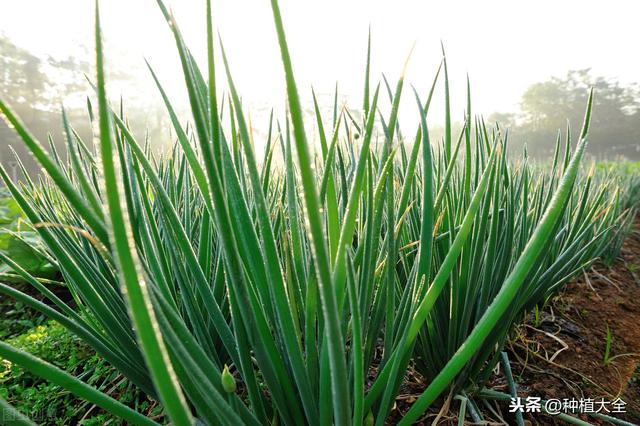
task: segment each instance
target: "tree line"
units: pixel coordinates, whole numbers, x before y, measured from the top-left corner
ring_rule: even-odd
[[[496,125],[509,133],[511,152],[518,152],[526,148],[530,156],[537,158],[547,158],[551,155],[559,131],[569,131],[575,139],[579,131],[590,86],[595,89],[595,101],[590,136],[590,153],[599,159],[620,160],[640,160],[640,86],[636,84],[622,85],[618,80],[593,75],[590,69],[571,70],[564,77],[555,77],[530,85],[522,95],[518,112],[495,112],[487,117],[487,124]],[[81,75],[91,75],[89,63],[74,57],[59,59],[48,57],[42,58],[16,45],[8,37],[0,35],[0,97],[10,104],[31,130],[42,141],[51,140],[59,149],[64,150],[60,107],[64,100],[66,111],[76,130],[86,141],[91,142],[91,133],[87,110],[87,84]],[[133,127],[150,135],[150,140],[166,140],[170,135],[164,133],[166,120],[162,105],[134,102],[135,107],[127,110],[128,118]],[[15,149],[30,172],[37,170],[35,161],[28,156],[12,131],[0,119],[0,160],[5,166],[13,164],[13,154],[8,145]],[[135,85],[134,79],[124,70],[112,70],[110,79]],[[435,140],[442,129],[434,128]]]

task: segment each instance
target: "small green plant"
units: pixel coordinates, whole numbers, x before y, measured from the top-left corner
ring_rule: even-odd
[[[611,352],[611,348],[614,340],[613,334],[608,324],[606,326],[606,334],[605,347],[603,359],[603,363],[605,366],[609,364],[611,360],[610,356]]]
[[[614,342],[614,337],[613,332],[610,328],[608,324],[607,325],[606,331],[605,348],[603,358],[603,365],[608,365],[616,359],[623,357],[638,357],[640,354],[636,353],[623,353],[612,356],[611,353],[612,346]]]
[[[21,334],[37,326],[42,325],[47,322],[47,317],[40,312],[10,298],[6,297],[0,299],[0,340],[6,340]],[[19,283],[14,285],[21,288]]]
[[[543,312],[538,305],[536,305],[533,310],[533,326],[537,328],[541,325],[542,321],[541,313]]]
[[[0,193],[0,276],[3,281],[23,281],[12,273],[12,268],[2,260],[7,256],[31,274],[37,277],[47,277],[52,278],[58,270],[50,258],[46,256],[45,248],[36,231],[26,220],[22,211],[18,204],[4,188]]]
[[[58,323],[50,321],[6,341],[8,344],[83,378],[86,382],[103,390],[120,394],[119,400],[126,403],[137,403],[143,410],[148,401],[99,356],[87,345]],[[60,425],[67,424],[73,419],[84,418],[83,422],[95,422],[94,416],[103,421],[114,422],[114,417],[95,409],[58,385],[52,384],[24,370],[11,362],[5,360],[0,363],[0,398],[14,405],[16,409],[39,422]]]

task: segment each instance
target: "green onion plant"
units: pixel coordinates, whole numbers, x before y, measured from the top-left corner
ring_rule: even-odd
[[[472,116],[469,95],[461,133],[452,134],[447,63],[444,57],[425,97],[404,86],[404,71],[393,90],[369,83],[371,42],[368,46],[362,111],[334,107],[332,123],[325,119],[314,95],[313,116],[304,115],[278,2],[270,0],[286,81],[287,115],[279,120],[271,115],[264,153],[258,153],[223,44],[214,40],[211,1],[206,0],[207,64],[200,68],[168,7],[157,1],[175,41],[190,105],[190,124],[183,123],[150,64],[148,68],[166,107],[176,141],[170,150],[159,154],[132,134],[123,105],[111,105],[105,89],[104,56],[98,6],[95,18],[96,75],[92,82],[96,115],[90,112],[94,140],[83,140],[62,112],[67,156],[46,149],[2,100],[0,110],[44,169],[45,175],[12,182],[4,168],[0,175],[45,244],[47,258],[59,269],[75,303],[73,308],[9,258],[3,261],[48,299],[46,304],[3,283],[0,292],[48,315],[85,341],[135,385],[163,405],[168,421],[176,425],[195,424],[382,425],[393,406],[408,367],[413,364],[430,383],[401,422],[405,425],[417,420],[444,391],[455,391],[464,402],[488,380],[514,324],[556,292],[568,279],[616,247],[632,220],[634,201],[626,198],[628,182],[607,172],[585,173],[581,165],[587,142],[592,101],[590,96],[579,140],[559,137],[551,166],[539,167],[523,155],[514,162],[508,157],[509,132]],[[135,425],[154,422],[52,366],[0,342],[0,356],[50,380]],[[443,77],[445,92],[445,137],[431,141],[427,119],[432,97]],[[413,138],[403,138],[397,114],[402,96],[413,98],[419,127]],[[219,78],[227,79],[228,93],[219,93]],[[390,97],[390,113],[382,113],[386,91]],[[310,134],[308,119],[314,120],[317,134]]]

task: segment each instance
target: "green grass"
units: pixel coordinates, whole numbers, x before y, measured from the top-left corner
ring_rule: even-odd
[[[99,15],[96,7],[95,128],[95,146],[81,139],[63,115],[69,157],[50,156],[1,100],[0,109],[48,174],[47,178],[15,185],[1,168],[0,172],[11,193],[42,240],[44,254],[58,267],[75,303],[70,306],[11,257],[2,258],[14,273],[47,297],[47,304],[2,283],[0,292],[54,319],[89,346],[148,397],[159,401],[168,420],[175,425],[204,424],[383,424],[393,405],[408,366],[412,361],[429,382],[401,423],[415,422],[443,392],[479,394],[489,378],[513,324],[556,292],[569,278],[608,252],[613,256],[635,213],[634,182],[625,172],[589,171],[580,164],[587,145],[592,102],[590,96],[579,141],[558,137],[553,163],[545,169],[530,165],[525,155],[517,162],[508,160],[508,134],[472,117],[469,94],[464,129],[457,135],[451,129],[448,70],[445,57],[426,96],[413,92],[419,129],[414,138],[402,139],[397,116],[405,87],[403,71],[386,105],[378,85],[371,86],[367,59],[363,111],[335,108],[333,122],[327,121],[314,101],[317,136],[308,132],[277,0],[270,1],[287,84],[287,116],[272,119],[264,153],[255,153],[252,133],[222,43],[214,43],[211,4],[207,1],[207,68],[202,73],[169,11],[158,1],[175,40],[191,108],[191,123],[182,124],[150,65],[149,69],[166,105],[176,142],[171,151],[158,155],[131,134],[123,107],[113,108],[107,98]],[[0,341],[0,357],[66,389],[132,424],[151,424],[155,421],[69,373]],[[446,126],[443,140],[431,141],[427,119],[433,93],[441,84],[444,78]],[[217,68],[224,69],[229,95],[219,96]],[[368,384],[367,374],[375,364],[378,375]],[[320,152],[308,141],[318,138]]]
[[[118,395],[118,399],[125,404],[134,405],[141,411],[150,413],[153,402],[148,400],[114,369],[107,364],[95,351],[56,322],[50,321],[44,324],[34,327],[6,341],[10,345],[40,358],[81,378],[88,383],[114,395]],[[79,399],[58,385],[51,384],[40,378],[7,361],[0,363],[0,397],[12,404],[20,411],[40,423],[61,425],[82,420],[83,425],[122,424],[116,418]]]
[[[0,301],[0,339],[4,340],[21,334],[30,329],[43,324],[47,321],[47,317],[43,314],[34,309],[32,309],[27,306],[8,297],[3,297]],[[22,284],[13,284],[24,291],[27,288]]]

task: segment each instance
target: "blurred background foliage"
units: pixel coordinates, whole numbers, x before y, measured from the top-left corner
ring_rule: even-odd
[[[8,102],[38,139],[45,143],[50,135],[59,152],[64,152],[62,132],[61,110],[63,103],[67,114],[75,129],[87,142],[91,141],[90,123],[87,116],[87,95],[91,94],[90,88],[84,76],[91,74],[89,63],[76,57],[56,58],[50,56],[40,57],[17,45],[8,37],[0,33],[0,97]],[[135,106],[126,112],[135,132],[141,135],[148,133],[150,140],[164,140],[169,135],[164,135],[162,129],[168,127],[163,107],[154,100],[150,100],[141,94],[136,98],[137,90],[129,90],[128,94],[134,94],[133,99],[128,95],[127,105]],[[4,120],[0,120],[0,160],[10,172],[15,168],[14,156],[8,145],[17,152],[30,174],[37,173],[38,167],[16,135],[6,124]],[[137,83],[124,64],[120,67],[111,68],[110,79],[121,88],[135,87]],[[91,57],[88,53],[83,57]],[[14,170],[18,178],[18,171]]]
[[[531,84],[522,95],[518,110],[494,112],[485,116],[491,124],[498,122],[503,129],[508,129],[512,155],[520,155],[525,145],[530,156],[537,159],[547,159],[552,154],[557,133],[560,129],[564,131],[569,121],[573,126],[572,133],[575,137],[581,123],[589,87],[595,87],[595,101],[589,152],[596,160],[640,160],[640,84],[623,85],[614,79],[594,75],[590,69],[570,70],[566,75]],[[0,34],[0,96],[9,102],[28,127],[43,142],[50,136],[59,150],[64,151],[60,110],[63,102],[68,115],[75,128],[85,140],[90,141],[90,126],[86,111],[87,95],[91,91],[83,75],[91,74],[89,63],[75,57],[62,58],[40,57],[13,43],[11,39]],[[122,87],[131,87],[126,102],[128,119],[135,133],[157,143],[169,143],[172,136],[162,130],[169,127],[164,111],[157,99],[150,99],[135,88],[137,81],[123,63],[120,69],[110,69],[111,81]],[[17,151],[30,173],[37,172],[37,166],[4,122],[0,120],[0,161],[10,170],[15,166],[13,153],[6,148],[9,144]],[[432,139],[437,142],[443,135],[442,125],[434,125]],[[462,127],[462,123],[454,123],[454,130]]]
[[[565,77],[553,77],[546,81],[533,84],[522,95],[519,112],[495,113],[489,116],[489,122],[499,122],[502,126],[512,129],[512,141],[517,145],[521,145],[525,142],[530,153],[535,156],[549,156],[552,152],[557,131],[567,127],[567,121],[574,125],[572,135],[576,138],[587,97],[589,87],[593,87],[595,92],[594,112],[590,136],[590,153],[601,159],[616,159],[623,158],[636,160],[640,158],[640,87],[637,83],[629,86],[622,86],[618,81],[600,76],[594,76],[589,69],[569,71]]]

